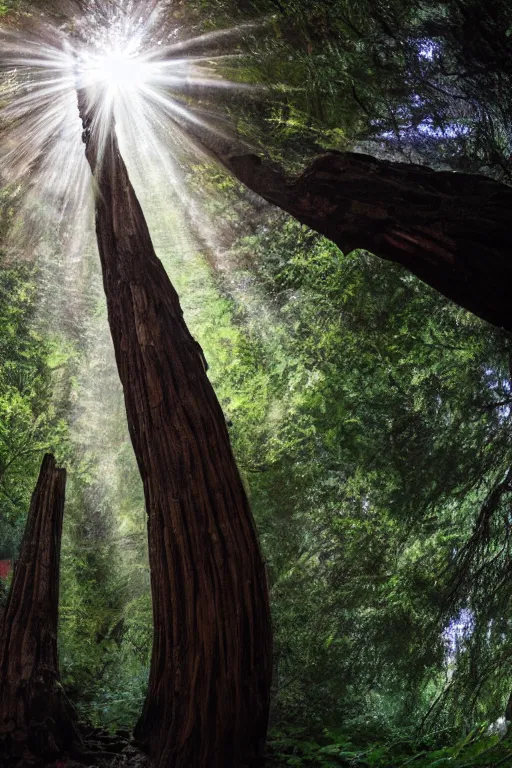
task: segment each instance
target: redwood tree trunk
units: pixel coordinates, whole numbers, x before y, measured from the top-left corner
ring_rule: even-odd
[[[65,470],[56,468],[53,456],[47,454],[43,460],[38,481],[32,498],[20,554],[15,569],[7,603],[0,628],[0,755],[7,761],[23,756],[26,760],[32,755],[48,758],[70,749],[76,735],[73,709],[65,697],[59,679],[57,651],[57,637],[60,551],[66,475]]]
[[[113,124],[100,153],[94,133],[94,109],[87,105],[87,93],[79,91],[79,106],[84,126],[86,154],[97,183],[96,228],[110,323],[118,368],[123,387],[130,433],[143,482],[147,509],[154,624],[154,639],[148,694],[136,735],[146,746],[157,768],[222,768],[259,764],[263,752],[267,728],[271,671],[271,629],[266,580],[256,532],[244,488],[233,457],[224,416],[206,374],[200,348],[186,327],[177,294],[152,246],[148,228],[121,158]]]
[[[512,331],[512,228],[510,221],[512,206],[512,188],[482,176],[450,172],[437,172],[425,166],[385,161],[361,154],[331,152],[315,159],[299,177],[289,177],[281,169],[265,164],[257,155],[241,152],[240,148],[191,123],[187,128],[220,163],[251,190],[334,242],[345,252],[358,248],[367,250],[379,257],[402,265],[430,286],[483,319]]]

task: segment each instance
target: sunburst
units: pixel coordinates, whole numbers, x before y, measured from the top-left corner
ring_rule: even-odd
[[[92,2],[89,10],[56,23],[38,17],[36,29],[0,30],[0,63],[2,70],[0,119],[3,125],[0,167],[0,182],[30,182],[30,192],[46,205],[53,203],[61,212],[69,214],[69,207],[83,208],[90,189],[90,173],[85,163],[76,95],[77,89],[83,89],[94,110],[94,126],[99,144],[106,139],[114,117],[121,143],[127,138],[132,146],[137,146],[142,158],[148,150],[162,162],[175,166],[181,162],[184,146],[190,150],[191,141],[186,134],[186,123],[195,122],[213,131],[207,116],[191,107],[194,95],[209,98],[214,90],[248,87],[228,81],[219,73],[223,65],[236,54],[226,48],[246,27],[187,39],[169,24],[163,23],[168,9],[164,3],[155,5],[150,13],[142,14],[142,6],[129,2],[122,6],[105,2],[102,6]]]

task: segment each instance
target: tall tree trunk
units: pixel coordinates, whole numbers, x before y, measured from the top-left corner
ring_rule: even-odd
[[[0,629],[0,754],[6,762],[12,759],[34,755],[48,758],[70,749],[76,736],[74,711],[65,696],[59,678],[57,643],[60,551],[66,476],[65,470],[56,468],[53,456],[47,454],[43,460],[38,481],[32,498],[25,531]]]
[[[79,107],[84,126],[85,152],[97,182],[96,227],[110,325],[120,377],[122,381],[130,433],[143,482],[147,509],[154,624],[154,642],[147,699],[136,733],[159,768],[225,768],[260,764],[266,736],[271,672],[271,629],[266,579],[250,508],[233,456],[223,413],[208,379],[200,347],[186,328],[177,294],[154,251],[146,223],[119,151],[113,123],[100,153],[94,128],[95,109],[88,105],[86,92],[79,91]]]
[[[512,206],[512,188],[482,176],[450,172],[437,172],[425,166],[385,161],[361,154],[332,152],[316,158],[300,176],[290,177],[281,169],[265,163],[256,155],[242,152],[241,148],[191,123],[186,128],[222,165],[251,190],[334,242],[345,252],[358,248],[367,250],[379,257],[402,265],[426,283],[474,314],[498,326],[512,331],[512,228],[509,223]]]

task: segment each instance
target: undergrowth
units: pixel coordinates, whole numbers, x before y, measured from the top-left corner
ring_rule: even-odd
[[[427,738],[423,740],[403,740],[386,743],[374,743],[363,746],[354,744],[348,735],[326,731],[322,737],[310,738],[302,729],[289,729],[285,732],[273,732],[269,747],[270,765],[274,768],[282,766],[296,766],[300,768],[323,768],[329,766],[351,766],[355,768],[366,766],[373,768],[449,768],[484,768],[488,766],[512,766],[512,735],[504,737],[492,732],[488,724],[482,724],[450,746],[439,748]]]

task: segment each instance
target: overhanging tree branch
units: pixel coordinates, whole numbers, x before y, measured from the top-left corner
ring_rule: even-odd
[[[251,190],[334,242],[345,252],[361,248],[387,260],[400,264],[436,290],[485,320],[512,331],[512,228],[509,223],[512,206],[512,188],[483,176],[433,170],[425,166],[380,160],[363,154],[330,152],[315,159],[300,175],[293,177],[280,168],[267,163],[243,147],[191,122],[185,128],[208,153]]]

